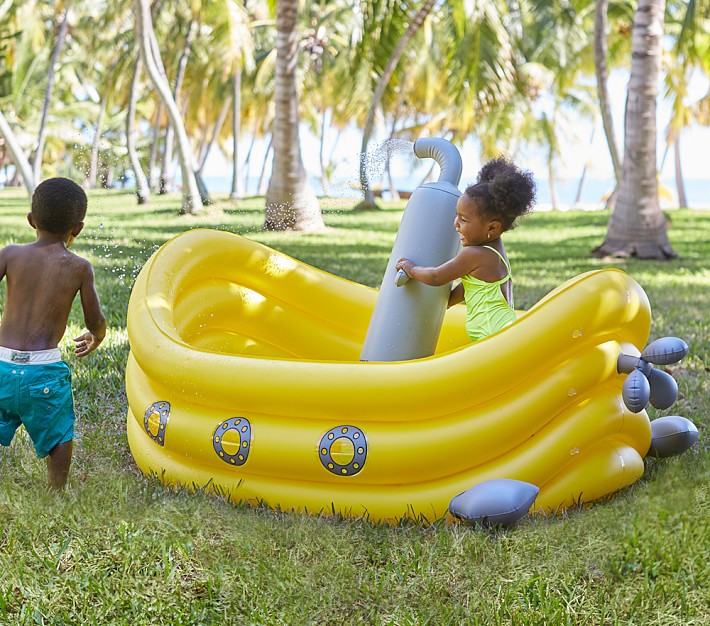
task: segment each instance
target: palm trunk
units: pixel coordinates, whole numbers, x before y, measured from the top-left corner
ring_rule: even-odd
[[[609,222],[606,238],[603,244],[593,251],[595,255],[634,256],[641,258],[666,259],[678,256],[670,245],[667,236],[665,215],[660,208],[656,170],[656,116],[658,81],[661,64],[663,27],[665,0],[639,0],[632,31],[632,64],[627,96],[625,118],[625,144],[621,183],[615,208]]]
[[[265,176],[266,168],[268,161],[268,159],[273,147],[273,133],[270,137],[264,156],[257,185],[257,195],[266,195],[267,189],[266,191]]]
[[[234,74],[233,93],[232,103],[233,103],[232,115],[233,127],[233,148],[232,167],[233,171],[230,197],[234,199],[241,198],[243,194],[239,183],[239,139],[241,132],[241,94],[242,70],[239,66]]]
[[[135,140],[135,114],[138,97],[138,86],[140,74],[142,70],[142,61],[139,53],[134,68],[134,75],[131,83],[129,97],[129,104],[126,119],[126,131],[127,151],[136,182],[136,193],[139,205],[148,203],[150,198],[150,188],[148,182],[140,164],[136,149]]]
[[[159,141],[163,106],[161,101],[159,101],[156,108],[155,117],[152,129],[152,140],[148,166],[147,175],[149,187],[154,191],[158,189],[155,176]]]
[[[321,184],[323,191],[323,195],[328,198],[329,195],[329,186],[330,182],[325,161],[324,148],[325,150],[325,140],[326,126],[327,110],[324,106],[321,115],[321,119],[319,143],[319,161],[321,173]]]
[[[152,22],[147,0],[134,0],[134,8],[136,16],[136,28],[140,44],[140,48],[147,71],[168,113],[169,118],[178,139],[178,154],[182,173],[183,201],[180,214],[195,213],[202,203],[195,176],[193,166],[194,159],[191,148],[178,107],[172,96],[153,31]]]
[[[390,129],[389,140],[393,139],[395,135],[396,127],[399,117],[401,108],[405,97],[406,92],[403,88],[398,98],[395,108]],[[391,159],[388,158],[386,164],[386,172],[389,188],[391,200],[396,201],[400,200],[399,192],[395,185],[391,170]]]
[[[67,2],[60,22],[48,69],[47,82],[38,137],[38,141],[33,164],[33,179],[38,182],[41,178],[41,174],[46,135],[46,128],[51,97],[55,76],[55,68],[59,58],[60,53],[65,41],[68,28],[68,8],[70,3]]]
[[[597,89],[603,126],[617,185],[621,179],[621,161],[616,142],[607,85],[607,49],[606,38],[607,22],[608,0],[597,0],[595,11],[594,44],[595,69],[597,81]]]
[[[688,202],[684,182],[681,164],[680,147],[680,134],[678,133],[674,138],[674,153],[675,175],[675,180],[679,207],[690,208]]]
[[[365,196],[364,201],[356,208],[363,209],[375,208],[374,191],[370,188],[366,168],[366,157],[368,144],[373,132],[376,111],[379,106],[386,88],[406,47],[424,22],[435,4],[435,0],[425,0],[403,36],[397,44],[380,78],[371,103],[363,132],[360,166],[360,184]]]
[[[173,151],[175,136],[175,132],[172,125],[168,124],[166,131],[164,150],[162,157],[161,170],[160,194],[172,191],[174,184],[172,172]],[[188,26],[188,29],[178,63],[175,81],[172,96],[176,103],[179,101],[187,65],[190,53],[195,21],[191,20]]]
[[[279,0],[277,4],[277,51],[274,100],[275,112],[273,127],[274,156],[271,176],[266,197],[264,230],[287,230],[312,231],[325,228],[317,199],[308,182],[302,159],[299,132],[298,98],[296,86],[296,64],[298,49],[298,34],[297,30],[298,0]]]
[[[110,189],[113,185],[115,172],[115,166],[112,164],[108,164],[106,168],[105,176],[103,178],[101,182],[102,188],[106,189]]]
[[[581,201],[584,184],[585,183],[589,160],[586,160],[584,164],[583,168],[578,185],[574,203],[574,207],[580,205]],[[590,151],[592,147],[595,135],[596,126],[593,126],[589,142],[590,146]]]
[[[35,189],[36,183],[31,165],[21,148],[12,129],[1,111],[0,112],[0,136],[3,137],[15,164],[16,176],[19,171],[29,195],[31,197]]]
[[[97,121],[95,133],[92,144],[89,169],[86,176],[85,187],[89,189],[95,189],[97,184],[99,153],[100,141],[103,130],[107,105],[107,94],[101,96],[99,107],[99,115]]]
[[[249,194],[249,180],[251,157],[256,140],[256,128],[255,132],[252,136],[247,152],[243,166],[244,169],[243,174],[243,184],[244,194]]]
[[[548,182],[550,194],[551,205],[553,210],[558,210],[559,206],[557,195],[555,179],[554,166],[554,156],[551,152],[548,156],[547,166],[548,172]]]

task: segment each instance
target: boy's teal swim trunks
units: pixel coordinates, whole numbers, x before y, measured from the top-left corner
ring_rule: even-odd
[[[0,445],[9,446],[18,427],[23,424],[31,438],[38,458],[46,457],[55,446],[73,439],[75,417],[71,386],[71,372],[67,364],[61,361],[59,349],[28,352],[18,351],[0,347]]]

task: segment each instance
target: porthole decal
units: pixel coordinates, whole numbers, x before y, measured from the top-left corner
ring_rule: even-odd
[[[323,435],[320,441],[318,449],[319,460],[325,469],[338,476],[352,476],[362,471],[367,455],[367,443],[365,433],[360,429],[351,425],[341,425],[333,428]]]
[[[234,417],[220,423],[217,427],[214,432],[212,441],[215,452],[220,459],[226,463],[233,466],[241,466],[245,464],[248,458],[251,442],[251,425],[248,419],[241,417]]]
[[[159,445],[164,447],[165,438],[171,406],[169,402],[165,401],[159,401],[150,405],[146,410],[144,414],[144,428],[149,437]]]

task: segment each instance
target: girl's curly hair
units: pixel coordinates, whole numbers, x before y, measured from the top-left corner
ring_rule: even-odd
[[[466,195],[475,201],[482,217],[490,219],[498,219],[501,223],[504,231],[512,229],[515,225],[516,219],[530,212],[535,204],[535,182],[531,172],[521,169],[505,157],[500,156],[485,164],[478,175],[476,183],[469,186],[465,191]]]

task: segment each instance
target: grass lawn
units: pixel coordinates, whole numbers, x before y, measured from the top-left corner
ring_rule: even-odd
[[[71,356],[70,339],[83,329],[80,307],[76,302],[62,349],[73,369],[78,433],[68,489],[58,496],[45,490],[46,468],[34,456],[29,439],[18,435],[10,448],[0,449],[0,624],[119,624],[134,625],[255,624],[590,624],[688,625],[710,623],[710,457],[706,434],[710,425],[710,346],[707,320],[710,313],[710,212],[673,210],[669,237],[680,258],[671,262],[609,261],[590,258],[589,251],[604,239],[606,213],[536,213],[505,237],[516,282],[516,304],[525,309],[564,280],[587,270],[616,264],[644,286],[653,307],[652,337],[678,335],[691,346],[687,359],[672,368],[681,392],[670,411],[648,410],[651,418],[674,413],[691,419],[701,431],[701,443],[681,457],[647,462],[643,479],[611,498],[557,517],[529,517],[510,530],[482,530],[441,520],[428,528],[405,522],[395,527],[362,521],[308,517],[236,505],[212,496],[169,490],[136,470],[125,436],[124,366],[127,358],[126,308],[133,280],[149,255],[171,236],[192,227],[213,227],[238,232],[330,272],[372,286],[379,286],[399,223],[403,203],[372,214],[351,212],[352,201],[330,200],[321,202],[329,232],[311,235],[262,233],[263,199],[248,199],[237,206],[222,198],[197,216],[177,217],[178,197],[158,198],[141,208],[128,193],[105,191],[92,194],[85,229],[73,249],[92,261],[110,329],[102,348],[83,361]],[[25,219],[29,201],[23,191],[0,190],[0,244],[30,242],[34,236]],[[5,281],[0,286],[0,309],[5,295]]]

